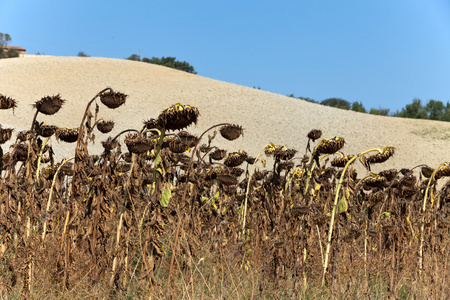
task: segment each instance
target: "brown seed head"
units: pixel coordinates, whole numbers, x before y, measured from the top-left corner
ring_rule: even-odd
[[[284,146],[275,150],[274,155],[275,158],[281,160],[288,160],[292,159],[297,152],[297,150],[293,149],[289,149],[285,146]]]
[[[17,106],[17,101],[9,97],[3,96],[5,95],[0,94],[0,109],[8,109],[12,108],[14,110]]]
[[[151,141],[144,136],[137,133],[132,133],[128,135],[127,135],[124,141],[129,151],[129,152],[139,154],[144,153],[150,150],[151,146]]]
[[[196,124],[199,114],[199,112],[197,108],[191,105],[183,105],[178,103],[163,111],[158,117],[158,121],[165,129],[170,130],[180,130],[194,123]]]
[[[222,126],[220,130],[220,134],[226,139],[231,141],[236,139],[243,135],[243,130],[242,126],[237,125],[233,124],[229,124],[231,125],[226,125]]]
[[[383,163],[393,155],[395,150],[395,147],[385,147],[382,152],[368,157],[367,160],[367,162],[371,164],[376,163]]]
[[[180,139],[173,139],[169,144],[169,149],[174,153],[181,153],[185,152],[188,148],[188,145],[187,145],[179,140]]]
[[[53,125],[40,125],[37,129],[37,134],[45,138],[51,137],[54,134],[58,128],[57,126]]]
[[[56,138],[63,141],[67,143],[72,143],[77,142],[78,138],[78,129],[76,128],[72,129],[68,128],[58,128],[55,133]]]
[[[355,157],[354,155],[347,155],[349,156],[339,157],[335,158],[331,163],[332,166],[337,167],[345,167],[345,166],[351,159]]]
[[[265,149],[264,151],[267,157],[268,156],[272,156],[275,152],[277,150],[281,148],[282,146],[274,144],[275,143],[270,143],[266,145],[264,149]]]
[[[315,129],[311,130],[308,134],[307,137],[313,141],[313,142],[318,139],[322,136],[322,134],[321,130]]]
[[[113,92],[109,91],[101,94],[100,97],[101,102],[106,106],[111,109],[114,109],[119,107],[125,103],[127,95],[119,92]]]
[[[44,114],[47,115],[52,115],[59,111],[63,104],[64,104],[65,100],[61,98],[60,94],[53,96],[47,96],[42,98],[34,104],[34,108],[36,108],[39,112]]]
[[[432,174],[434,171],[435,170],[428,166],[423,166],[421,169],[421,171],[422,175],[426,178],[430,178]]]
[[[236,167],[240,165],[244,162],[247,157],[247,153],[244,151],[241,151],[237,152],[229,153],[227,157],[224,162],[224,164],[228,167]]]
[[[345,142],[343,138],[337,137],[336,137],[332,139],[323,139],[316,147],[314,151],[314,155],[312,156],[317,156],[321,154],[332,154],[338,151],[342,148],[343,148]]]
[[[442,177],[446,177],[450,176],[450,165],[446,165],[441,168],[436,172],[435,177],[437,179]]]
[[[105,134],[111,132],[114,127],[114,122],[112,120],[106,121],[102,120],[97,123],[97,128],[100,132]]]
[[[210,157],[214,160],[219,160],[223,159],[226,155],[227,151],[226,150],[216,149],[216,150],[211,153],[210,152]]]
[[[0,144],[3,144],[8,141],[11,137],[13,130],[12,128],[2,128],[0,125]]]

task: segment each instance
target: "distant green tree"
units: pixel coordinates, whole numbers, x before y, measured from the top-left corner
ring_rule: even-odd
[[[343,99],[339,98],[330,98],[323,100],[320,104],[332,107],[348,110],[350,110],[351,107],[349,102]]]
[[[414,100],[413,98],[413,103],[407,105],[399,112],[397,111],[393,116],[407,118],[423,119],[427,119],[428,117],[427,109],[421,104],[421,100],[416,98]]]
[[[366,113],[366,110],[362,103],[363,102],[353,102],[351,108],[352,111],[360,112],[362,113]]]
[[[194,69],[195,68],[188,63],[189,62],[183,61],[178,61],[177,62],[176,57],[161,57],[163,58],[152,57],[152,58],[147,61],[147,62],[172,68],[194,74],[198,74],[197,73]]]
[[[10,58],[19,57],[19,52],[15,49],[11,48],[6,52],[6,56],[4,57]]]
[[[374,109],[376,108],[371,108],[369,112],[369,114],[379,115],[384,116],[388,116],[389,114],[389,109],[384,108]]]
[[[141,61],[141,60],[140,56],[136,54],[132,54],[131,56],[127,58],[127,60],[140,61]]]
[[[426,110],[428,115],[428,118],[432,120],[442,120],[446,110],[446,106],[440,101],[433,100],[429,100],[429,101],[426,106]]]
[[[81,51],[79,52],[78,53],[78,57],[91,57],[85,53],[86,52]]]
[[[8,56],[8,52],[4,52],[4,51],[3,47],[7,45],[11,40],[11,36],[9,34],[0,32],[0,58],[10,57]],[[18,57],[18,53],[16,49],[17,55]],[[16,54],[14,53],[9,53],[10,54]]]

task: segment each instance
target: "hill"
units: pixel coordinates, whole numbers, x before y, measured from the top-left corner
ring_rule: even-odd
[[[116,121],[115,129],[111,135],[128,128],[141,129],[144,121],[157,117],[162,110],[177,102],[197,106],[201,114],[197,126],[187,129],[193,133],[199,133],[217,123],[229,122],[241,125],[245,130],[244,138],[231,142],[217,136],[215,144],[232,151],[244,150],[254,157],[263,146],[270,142],[299,150],[298,156],[303,156],[307,142],[306,134],[312,129],[321,129],[325,138],[344,137],[346,144],[343,150],[345,154],[354,154],[370,148],[389,146],[397,146],[396,155],[381,166],[374,166],[374,171],[390,168],[408,168],[424,163],[434,167],[449,159],[450,123],[425,120],[417,120],[378,116],[336,109],[264,91],[199,76],[156,65],[126,60],[90,57],[69,57],[31,56],[20,58],[0,60],[0,93],[19,101],[14,114],[10,111],[0,111],[2,127],[16,127],[16,132],[30,128],[34,111],[31,104],[45,96],[59,94],[67,101],[59,113],[49,117],[41,115],[37,119],[57,126],[78,127],[87,102],[101,90],[107,86],[129,95],[126,105],[112,111],[101,105],[99,116]],[[54,141],[52,143],[58,159],[73,154],[74,146]],[[106,139],[98,133],[92,152],[101,152],[100,140]]]

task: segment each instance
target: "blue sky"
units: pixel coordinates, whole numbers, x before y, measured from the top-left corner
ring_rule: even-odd
[[[0,32],[9,33],[12,38],[11,45],[19,45],[27,49],[27,53],[63,56],[76,56],[80,50],[91,56],[122,58],[141,53],[142,57],[174,56],[193,65],[199,75],[285,95],[293,93],[297,97],[308,97],[319,101],[332,97],[342,98],[350,102],[359,101],[367,108],[389,108],[392,112],[399,110],[414,99],[450,101],[450,1],[444,0],[312,1],[254,1],[250,0],[206,1],[148,1],[44,0],[36,1],[0,0]]]

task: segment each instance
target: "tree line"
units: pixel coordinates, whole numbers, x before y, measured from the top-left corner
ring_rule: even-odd
[[[447,101],[446,105],[442,101],[430,99],[425,105],[419,98],[413,99],[412,103],[408,104],[399,111],[390,114],[388,108],[371,108],[368,112],[361,102],[350,102],[341,98],[328,98],[319,102],[313,99],[306,97],[297,97],[298,99],[310,102],[332,107],[364,113],[367,113],[376,115],[400,117],[405,118],[424,119],[444,121],[450,121],[450,103]],[[290,94],[289,97],[293,97],[295,98],[293,94]]]

